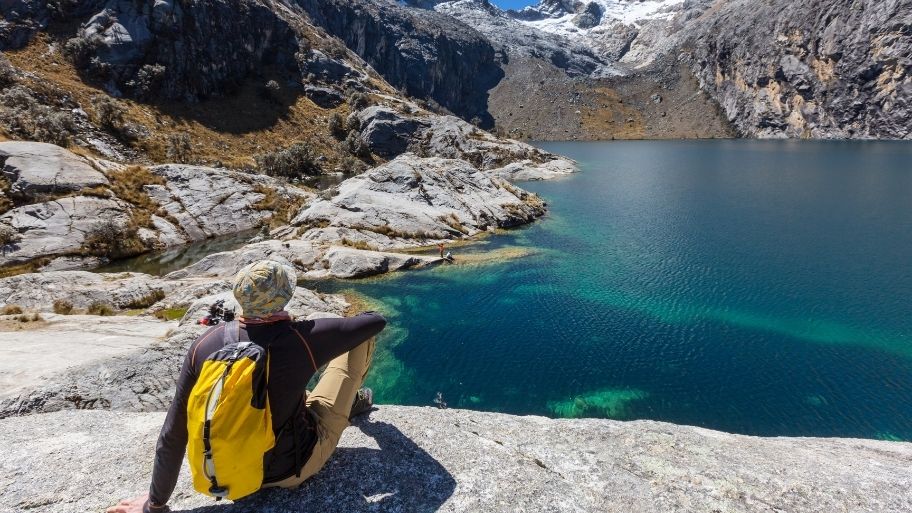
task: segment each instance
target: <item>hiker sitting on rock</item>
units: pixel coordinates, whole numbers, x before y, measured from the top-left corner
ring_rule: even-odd
[[[108,513],[160,512],[169,510],[166,505],[175,487],[186,449],[195,488],[204,494],[236,500],[264,487],[296,487],[319,471],[333,452],[351,417],[369,410],[373,403],[371,389],[359,389],[370,364],[376,336],[387,323],[380,315],[368,312],[349,318],[323,318],[310,321],[295,321],[284,309],[295,291],[295,277],[292,271],[278,262],[265,260],[246,267],[236,277],[233,292],[243,312],[239,320],[212,327],[191,344],[178,377],[176,393],[165,420],[156,449],[150,492],[107,509]],[[304,387],[323,364],[329,364],[312,392],[308,393]]]

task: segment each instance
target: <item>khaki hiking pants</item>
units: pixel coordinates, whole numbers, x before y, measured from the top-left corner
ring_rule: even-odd
[[[316,474],[326,463],[334,451],[345,428],[350,425],[349,417],[354,399],[364,380],[370,365],[375,346],[375,338],[371,338],[354,349],[330,361],[314,389],[306,398],[306,406],[318,419],[316,428],[317,440],[311,455],[302,468],[299,477],[292,476],[284,480],[263,485],[265,487],[295,488]]]

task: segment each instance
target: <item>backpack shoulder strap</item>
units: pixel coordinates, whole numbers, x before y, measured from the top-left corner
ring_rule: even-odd
[[[223,336],[224,344],[227,345],[238,343],[240,337],[239,333],[240,327],[239,322],[235,320],[225,324]]]

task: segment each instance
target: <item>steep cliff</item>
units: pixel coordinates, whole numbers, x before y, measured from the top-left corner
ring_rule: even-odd
[[[717,123],[719,110],[740,135],[750,137],[875,138],[907,139],[911,137],[912,53],[912,2],[905,0],[843,2],[836,0],[754,2],[749,0],[647,0],[634,3],[622,0],[565,1],[546,0],[520,11],[501,11],[484,0],[462,0],[421,3],[472,25],[512,58],[504,82],[512,82],[515,75],[534,79],[526,87],[510,85],[492,93],[492,111],[500,127],[535,137],[557,138],[622,137],[681,137],[681,127],[700,127],[702,118]],[[580,96],[562,108],[536,104],[562,127],[556,135],[553,126],[516,111],[528,89],[548,89],[551,96]],[[695,106],[686,101],[666,104],[655,110],[638,97],[686,97],[702,91],[712,100]],[[604,118],[606,113],[626,117],[627,123],[587,126],[586,118]],[[586,95],[607,89],[617,102],[585,101]],[[726,128],[691,132],[690,136],[726,135]],[[566,60],[554,60],[554,42],[562,42]],[[557,75],[547,69],[551,64],[565,73]],[[580,67],[588,53],[592,66]]]
[[[683,45],[691,51],[692,68],[702,85],[723,107],[727,115],[744,135],[760,137],[870,138],[912,139],[912,2],[900,0],[861,0],[850,2],[835,0],[753,2],[745,0],[732,0],[708,14]]]
[[[368,62],[389,82],[412,96],[431,99],[467,120],[478,117],[477,123],[484,128],[492,127],[492,120],[487,107],[487,91],[499,81],[503,74],[493,47],[482,35],[469,26],[451,17],[430,11],[409,9],[389,0],[298,0],[312,16],[314,22],[345,42],[347,46]]]

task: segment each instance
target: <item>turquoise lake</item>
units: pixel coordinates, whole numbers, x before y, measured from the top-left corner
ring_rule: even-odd
[[[450,407],[558,417],[600,417],[661,420],[747,434],[837,436],[912,440],[912,143],[735,141],[560,143],[540,144],[543,148],[578,160],[582,172],[563,180],[519,184],[541,195],[549,204],[549,215],[538,223],[489,238],[476,245],[451,248],[463,263],[351,283],[316,283],[318,290],[355,292],[369,298],[388,318],[369,380],[379,402],[429,406],[439,391]]]

